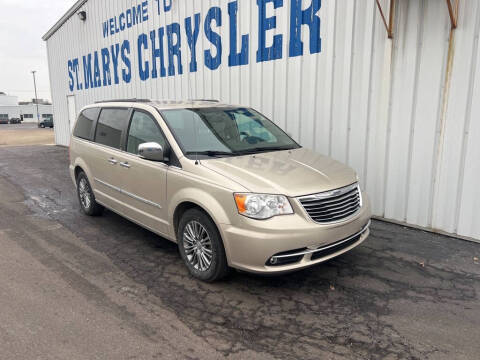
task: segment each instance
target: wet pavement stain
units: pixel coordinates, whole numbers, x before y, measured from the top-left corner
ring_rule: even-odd
[[[190,277],[178,254],[176,245],[108,211],[102,217],[90,218],[81,214],[68,170],[67,149],[51,147],[28,147],[20,154],[11,148],[1,150],[0,175],[24,189],[25,202],[37,217],[56,220],[71,231],[88,246],[106,256],[131,279],[147,288],[149,293],[169,308],[191,329],[224,355],[229,356],[248,350],[282,359],[474,359],[480,350],[478,342],[480,335],[480,265],[472,259],[480,253],[480,245],[377,221],[373,222],[371,236],[364,244],[350,252],[328,262],[303,271],[278,277],[265,277],[235,272],[227,280],[213,284],[200,283]]]

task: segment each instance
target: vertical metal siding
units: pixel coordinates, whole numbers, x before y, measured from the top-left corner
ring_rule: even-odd
[[[320,9],[322,50],[320,54],[309,54],[309,28],[303,27],[304,56],[288,58],[288,41],[290,33],[290,1],[284,1],[283,7],[274,11],[271,2],[267,8],[267,16],[277,15],[277,28],[267,33],[267,44],[271,44],[275,34],[283,34],[283,57],[275,61],[256,63],[256,52],[258,45],[258,8],[255,1],[239,0],[237,48],[241,47],[241,35],[249,33],[249,65],[228,68],[229,38],[228,0],[191,1],[183,0],[173,1],[172,11],[158,16],[151,11],[156,2],[150,1],[150,17],[148,22],[104,39],[99,25],[105,20],[136,4],[134,0],[112,1],[89,0],[82,8],[88,13],[85,24],[74,15],[49,39],[47,44],[56,127],[56,144],[68,145],[70,133],[66,95],[70,95],[66,68],[68,59],[81,56],[128,38],[131,45],[132,83],[73,92],[78,110],[97,100],[112,98],[157,98],[162,99],[215,98],[227,102],[253,106],[275,121],[303,145],[347,163],[356,169],[371,198],[375,214],[387,218],[470,237],[480,239],[480,193],[478,180],[480,173],[480,105],[480,58],[478,42],[480,23],[480,6],[476,0],[462,0],[460,4],[459,27],[455,30],[451,73],[447,73],[450,25],[445,2],[436,0],[397,0],[394,39],[389,41],[374,1],[342,1],[324,0]],[[139,35],[173,22],[181,24],[182,61],[184,75],[140,81],[138,73],[137,40]],[[204,36],[203,21],[207,12],[213,5],[222,8],[222,26],[214,27],[222,37],[222,64],[218,70],[212,72],[204,66],[203,51],[209,49],[215,54],[215,48]],[[189,72],[190,52],[184,30],[184,18],[201,12],[200,33],[196,49],[198,69],[194,74]],[[303,0],[304,9],[311,4],[311,0]],[[382,4],[388,8],[388,1],[382,0]],[[168,71],[168,52],[165,64]]]

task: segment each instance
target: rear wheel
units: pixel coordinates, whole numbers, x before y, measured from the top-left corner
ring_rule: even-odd
[[[80,204],[82,210],[86,215],[93,216],[97,216],[103,213],[104,207],[96,202],[94,194],[90,185],[87,177],[84,172],[80,172],[77,177],[77,193]]]
[[[181,217],[177,235],[179,251],[189,271],[195,278],[208,282],[212,282],[220,279],[228,275],[229,269],[223,243],[217,228],[209,216],[199,209],[190,209]]]
[[[44,124],[40,124],[40,128],[45,128],[45,125]]]

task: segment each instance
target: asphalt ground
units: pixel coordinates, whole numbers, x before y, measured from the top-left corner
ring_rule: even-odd
[[[152,359],[175,358],[202,359],[218,358],[247,359],[478,359],[480,352],[480,244],[460,240],[378,221],[373,221],[371,237],[352,251],[328,262],[303,271],[278,277],[264,277],[236,272],[224,281],[212,284],[201,283],[190,277],[179,256],[176,245],[108,211],[101,217],[93,218],[82,215],[68,172],[68,149],[51,146],[0,147],[0,359]]]

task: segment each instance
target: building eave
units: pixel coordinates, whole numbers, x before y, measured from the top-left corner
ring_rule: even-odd
[[[45,42],[46,41],[58,31],[72,16],[76,14],[76,12],[89,0],[79,0],[57,21],[55,24],[42,38]]]

